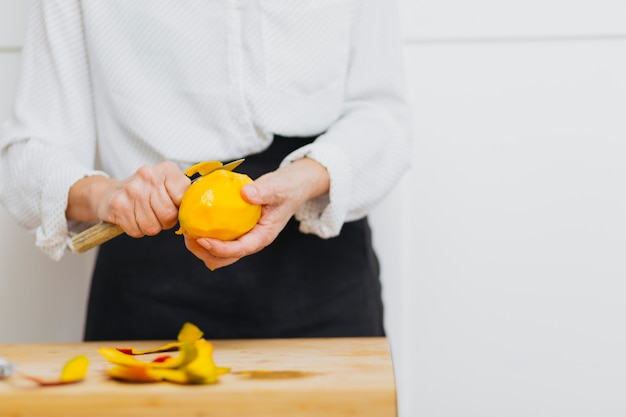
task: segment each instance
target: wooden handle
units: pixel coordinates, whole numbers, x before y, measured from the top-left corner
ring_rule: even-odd
[[[73,249],[75,253],[83,253],[108,241],[118,236],[124,232],[122,228],[115,224],[105,222],[101,222],[93,226],[74,236],[72,240]]]

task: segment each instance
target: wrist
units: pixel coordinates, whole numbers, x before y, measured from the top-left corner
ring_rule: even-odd
[[[328,193],[330,188],[330,177],[326,168],[315,160],[307,157],[305,157],[292,162],[288,167],[294,170],[293,174],[298,184],[303,193],[304,202]]]
[[[95,221],[100,220],[98,213],[98,204],[105,189],[118,181],[101,175],[93,175],[81,179],[72,185],[69,191],[68,198],[68,202],[65,214],[67,220],[78,221]]]

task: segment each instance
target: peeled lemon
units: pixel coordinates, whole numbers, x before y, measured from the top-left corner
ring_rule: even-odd
[[[236,239],[251,230],[257,223],[261,215],[261,206],[248,203],[241,196],[241,190],[244,185],[254,182],[251,178],[245,174],[222,169],[218,169],[193,182],[184,194],[179,209],[179,221],[180,227],[176,234],[184,233],[193,238],[209,237],[227,241]]]

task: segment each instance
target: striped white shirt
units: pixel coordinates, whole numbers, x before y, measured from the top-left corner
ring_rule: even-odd
[[[21,72],[12,119],[3,123],[0,135],[0,194],[3,204],[21,225],[36,232],[36,245],[56,260],[70,247],[70,233],[65,213],[69,188],[80,178],[99,173],[122,179],[128,177],[142,165],[172,160],[183,169],[200,160],[229,160],[267,149],[275,133],[285,136],[319,136],[315,142],[288,155],[283,164],[308,155],[326,167],[332,180],[329,194],[306,203],[296,214],[302,232],[327,237],[337,236],[343,223],[363,217],[393,186],[408,165],[409,117],[404,95],[400,46],[396,31],[395,10],[392,0],[83,0],[35,0],[31,4]]]

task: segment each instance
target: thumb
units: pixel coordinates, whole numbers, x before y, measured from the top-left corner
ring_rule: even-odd
[[[264,204],[265,202],[262,195],[261,191],[257,185],[253,183],[247,184],[242,188],[241,193],[244,200],[251,204]]]
[[[272,205],[278,203],[280,199],[279,195],[284,194],[284,192],[281,193],[280,190],[284,190],[284,186],[282,183],[282,177],[274,172],[270,172],[260,177],[253,182],[245,185],[242,189],[241,193],[243,198],[251,204],[266,205]]]

